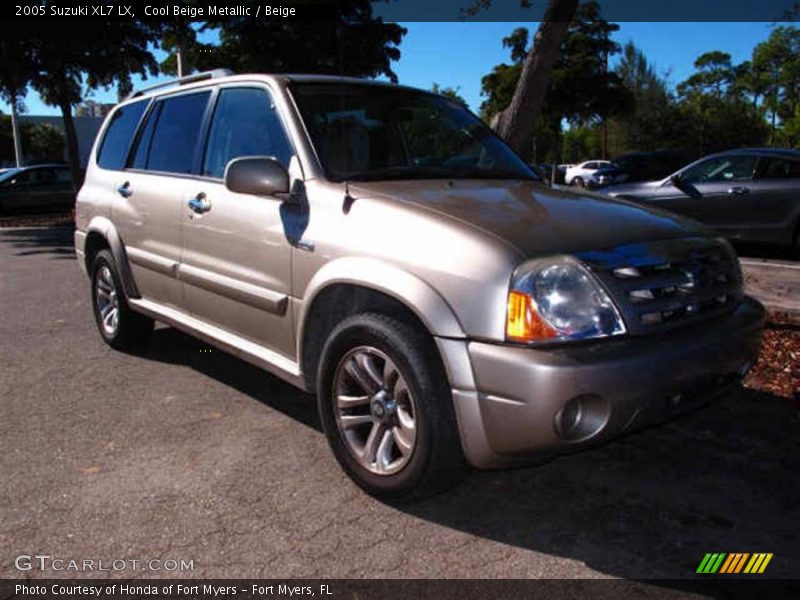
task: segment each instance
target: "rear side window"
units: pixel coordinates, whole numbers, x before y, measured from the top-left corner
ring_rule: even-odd
[[[762,158],[759,168],[759,179],[800,179],[800,160],[792,160],[781,158],[771,158]]]
[[[140,146],[149,146],[149,152],[145,147],[147,158],[143,159],[138,148],[133,162],[142,161],[146,170],[184,174],[191,173],[200,130],[210,92],[203,92],[172,97],[160,101],[150,120],[154,120],[152,134],[149,133],[150,123],[145,127]]]
[[[293,152],[292,147],[284,130],[269,93],[265,89],[255,88],[227,88],[220,91],[210,130],[202,174],[213,178],[222,178],[227,164],[232,159],[244,156],[271,156],[287,167]]]
[[[147,99],[138,102],[120,107],[114,112],[107,128],[97,156],[97,163],[101,168],[118,170],[124,168],[125,161],[132,138],[143,113],[147,105]]]

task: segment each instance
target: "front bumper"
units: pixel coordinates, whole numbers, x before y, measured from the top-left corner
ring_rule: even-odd
[[[680,412],[709,400],[741,379],[753,364],[759,350],[765,310],[758,302],[747,297],[731,315],[699,325],[655,336],[622,339],[545,349],[471,342],[467,346],[477,394],[477,410],[471,412],[472,418],[480,418],[484,444],[482,455],[469,457],[475,466],[502,466],[532,455],[541,456],[594,444],[630,430],[668,419]],[[468,426],[474,432],[475,422]]]

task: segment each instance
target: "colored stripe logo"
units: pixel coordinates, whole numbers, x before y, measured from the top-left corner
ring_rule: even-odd
[[[695,573],[702,574],[761,574],[765,572],[767,566],[773,557],[773,553],[706,553]]]

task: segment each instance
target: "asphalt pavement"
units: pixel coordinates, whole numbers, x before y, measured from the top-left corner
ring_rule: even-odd
[[[421,503],[393,507],[366,496],[343,475],[328,450],[310,398],[277,379],[174,330],[160,326],[148,351],[137,354],[116,353],[101,342],[92,318],[87,284],[75,261],[69,228],[0,230],[0,577],[85,577],[93,572],[18,571],[13,564],[19,555],[45,554],[69,560],[192,560],[193,571],[121,571],[111,576],[473,578],[586,577],[691,578],[706,552],[774,552],[765,577],[800,577],[800,484],[800,423],[789,400],[741,388],[720,401],[664,426],[633,434],[594,450],[557,459],[541,466],[508,471],[475,473],[453,491]]]

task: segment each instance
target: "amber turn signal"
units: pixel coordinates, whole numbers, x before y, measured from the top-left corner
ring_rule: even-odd
[[[556,330],[543,321],[536,310],[533,300],[528,294],[512,290],[508,296],[506,334],[508,341],[528,342],[545,339],[551,339],[557,336]]]

